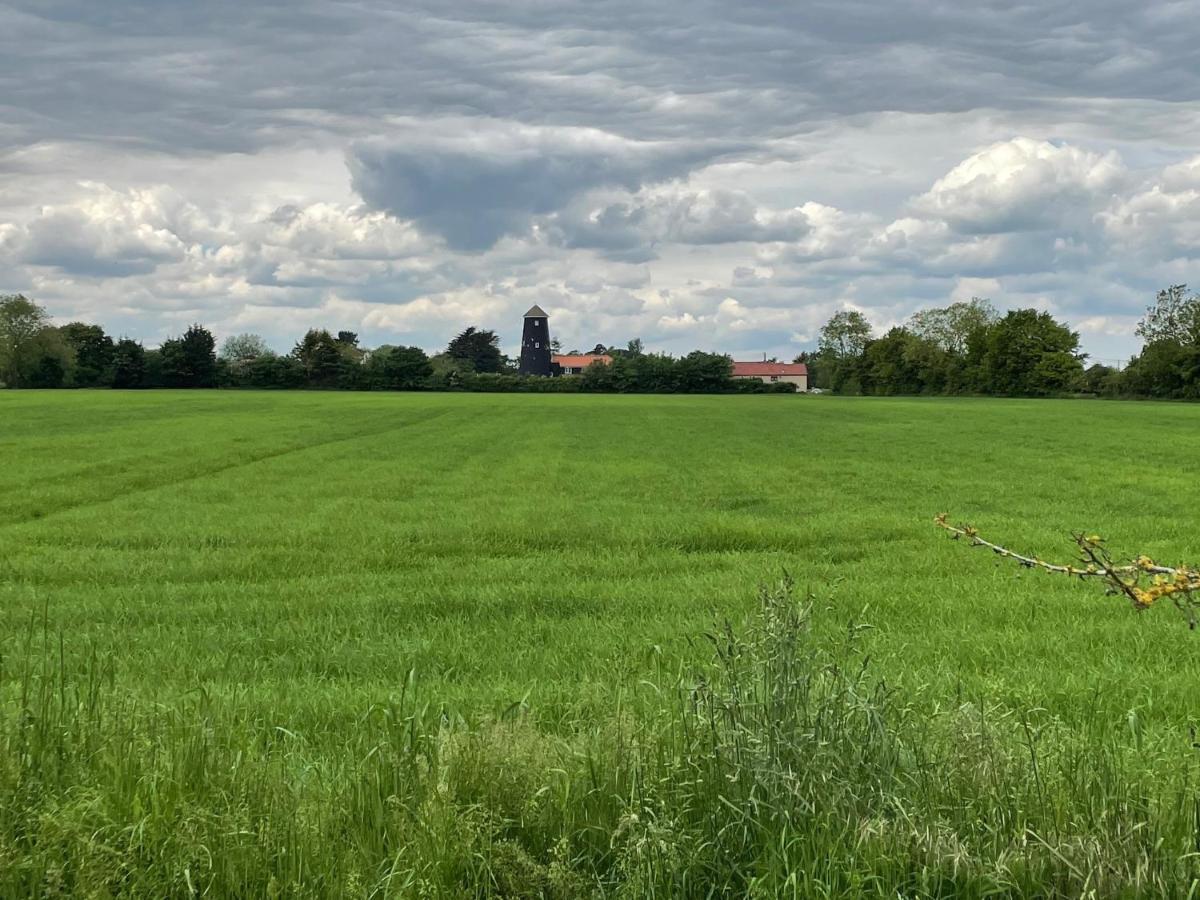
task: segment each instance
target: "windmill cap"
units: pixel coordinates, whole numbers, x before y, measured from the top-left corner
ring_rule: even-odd
[[[548,318],[548,314],[537,305],[533,305],[524,315],[525,318],[534,317]]]

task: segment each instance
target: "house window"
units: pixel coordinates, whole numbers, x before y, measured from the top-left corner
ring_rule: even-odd
[[[536,327],[539,323],[539,320],[535,319],[534,321],[533,319],[533,323]]]
[[[770,381],[773,382],[778,382],[779,378],[778,376],[770,376]]]

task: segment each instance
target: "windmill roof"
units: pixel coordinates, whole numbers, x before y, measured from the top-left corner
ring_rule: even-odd
[[[525,318],[536,317],[548,318],[548,314],[537,305],[535,303],[524,315]]]

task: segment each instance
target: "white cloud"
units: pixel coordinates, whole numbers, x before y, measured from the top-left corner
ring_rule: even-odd
[[[1108,235],[1116,244],[1140,251],[1159,259],[1185,258],[1194,259],[1200,257],[1200,155],[1188,161],[1165,168],[1158,177],[1130,196],[1118,199],[1099,216]]]
[[[778,209],[761,206],[746,192],[711,188],[694,188],[684,183],[675,182],[616,197],[602,195],[584,196],[547,223],[558,240],[568,247],[597,249],[619,258],[654,258],[654,247],[666,243],[705,245],[798,240],[811,230],[808,214],[802,208]]]
[[[958,278],[949,298],[954,302],[967,302],[974,298],[986,298],[998,295],[1002,292],[1001,282],[994,278]]]
[[[1073,227],[1089,222],[1095,209],[1104,204],[1125,173],[1117,153],[1098,154],[1074,146],[1020,137],[985,148],[956,166],[913,203],[919,212],[941,219],[955,229],[968,234],[988,234]]]
[[[196,210],[185,203],[168,188],[152,188],[118,191],[101,184],[84,183],[81,187],[85,193],[76,203],[42,207],[24,226],[15,228],[6,241],[12,246],[18,262],[95,276],[119,276],[149,272],[165,262],[182,260],[190,244],[179,233],[186,235],[196,227]]]
[[[429,252],[432,247],[415,229],[382,213],[319,202],[304,207],[291,204],[281,206],[271,212],[261,223],[262,231],[258,237],[263,243],[288,249],[307,258],[348,261],[374,261],[399,259]]]

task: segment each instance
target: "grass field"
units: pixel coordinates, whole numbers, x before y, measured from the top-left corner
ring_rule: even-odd
[[[569,740],[654,706],[662,688],[709,651],[698,636],[722,619],[742,623],[757,607],[756,588],[786,572],[815,596],[817,629],[832,637],[853,620],[873,627],[858,638],[874,672],[930,714],[970,702],[1066,735],[1101,729],[1148,784],[1160,776],[1178,788],[1197,707],[1200,640],[1168,605],[1141,614],[1085,585],[997,565],[992,557],[947,541],[930,522],[944,510],[1015,548],[1070,559],[1069,529],[1101,531],[1120,555],[1145,553],[1167,562],[1200,561],[1200,479],[1196,479],[1200,407],[1146,403],[806,397],[676,397],[167,392],[0,393],[0,690],[9,724],[0,752],[0,791],[22,796],[39,765],[19,724],[37,690],[62,725],[82,718],[65,693],[103,689],[108,718],[91,726],[117,759],[115,710],[127,710],[129,748],[161,747],[188,710],[207,723],[205,746],[236,750],[295,740],[272,776],[291,789],[340,747],[356,746],[365,716],[411,696],[473,729],[515,715],[530,732]],[[0,887],[35,894],[56,878],[78,891],[85,868],[52,860],[96,837],[78,822],[106,821],[117,833],[162,810],[111,808],[120,776],[82,751],[20,809],[63,827],[34,839],[28,822],[10,810],[0,863],[23,863]],[[96,862],[97,894],[250,889],[262,843],[239,848],[240,865],[221,874],[208,845],[189,869],[144,836],[146,857],[115,883]],[[395,859],[394,843],[362,850],[337,883],[349,894],[438,895],[445,883],[475,884],[460,872],[384,881],[362,859]],[[203,819],[204,799],[175,773],[180,808],[166,824]],[[280,862],[273,889],[297,892],[306,880]],[[898,878],[873,889],[939,890]],[[465,893],[506,892],[494,877]],[[164,879],[151,888],[136,878],[158,866]]]

